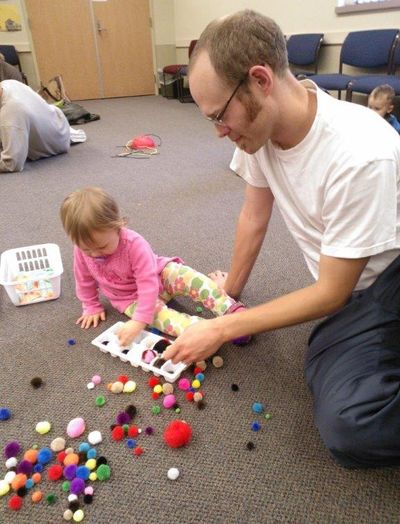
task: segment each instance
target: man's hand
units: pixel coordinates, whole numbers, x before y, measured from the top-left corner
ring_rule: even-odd
[[[92,326],[97,327],[100,321],[105,321],[106,317],[106,315],[105,311],[102,311],[102,312],[91,315],[83,315],[76,320],[76,324],[80,324],[81,328],[86,329],[87,329]]]
[[[222,331],[219,326],[218,319],[212,319],[210,320],[203,320],[187,328],[184,333],[177,338],[164,352],[162,356],[166,360],[171,359],[174,364],[181,362],[188,364],[206,359],[217,351],[224,341],[222,335]]]
[[[146,324],[135,320],[129,320],[115,333],[118,337],[119,344],[122,346],[129,346],[132,342],[146,326]]]
[[[209,273],[208,276],[223,290],[228,276],[228,273],[220,270],[216,270],[216,271]]]

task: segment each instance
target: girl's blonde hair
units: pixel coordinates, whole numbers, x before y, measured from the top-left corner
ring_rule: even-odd
[[[87,187],[73,192],[63,200],[60,210],[60,215],[63,226],[66,232],[75,245],[79,245],[83,242],[86,244],[93,242],[93,232],[111,229],[120,230],[126,223],[126,219],[121,216],[119,208],[115,200],[101,188],[95,187]]]

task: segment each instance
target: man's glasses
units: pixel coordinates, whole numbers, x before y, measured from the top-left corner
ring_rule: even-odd
[[[206,116],[206,119],[216,125],[220,126],[224,126],[225,124],[223,120],[224,115],[226,112],[228,108],[230,103],[236,94],[239,89],[243,84],[247,78],[247,74],[244,78],[242,78],[236,87],[226,103],[222,109],[217,115],[213,117],[211,116]]]

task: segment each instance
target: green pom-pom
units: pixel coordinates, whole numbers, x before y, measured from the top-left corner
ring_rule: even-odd
[[[33,444],[31,447],[31,448],[37,450],[35,449],[39,449],[39,448],[38,444]]]
[[[46,496],[46,500],[49,505],[51,505],[55,503],[57,499],[56,495],[52,493],[51,493]]]
[[[201,306],[197,306],[196,308],[196,312],[198,313],[202,313],[203,311],[203,307]]]
[[[128,432],[129,428],[129,424],[124,424],[122,427],[126,435]]]
[[[98,480],[103,481],[108,480],[110,477],[111,473],[110,466],[109,468],[108,464],[102,464],[97,468],[96,472],[98,479]]]
[[[96,397],[95,402],[96,406],[103,407],[106,402],[106,400],[104,396],[100,395]]]
[[[161,410],[160,406],[156,405],[154,405],[151,409],[152,413],[154,414],[158,414],[162,411]]]
[[[266,416],[264,417],[266,420],[270,420],[272,417],[272,415],[268,413],[264,415]]]
[[[179,407],[175,409],[175,413],[179,414],[181,411],[181,407],[180,409]]]
[[[62,485],[62,489],[64,492],[68,492],[70,488],[70,482],[68,481],[64,481]]]

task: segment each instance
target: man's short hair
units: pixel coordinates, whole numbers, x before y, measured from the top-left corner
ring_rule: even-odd
[[[387,101],[392,105],[394,105],[395,91],[392,86],[388,84],[384,84],[374,88],[372,92],[370,94],[370,98],[374,99],[382,97],[386,97]]]
[[[228,16],[215,20],[208,25],[202,33],[190,58],[189,71],[194,65],[200,53],[205,50],[209,55],[212,64],[215,70],[228,84],[232,86],[244,78],[251,67],[255,65],[268,65],[278,76],[282,76],[288,68],[288,58],[285,38],[279,26],[270,18],[252,10],[247,9]]]

